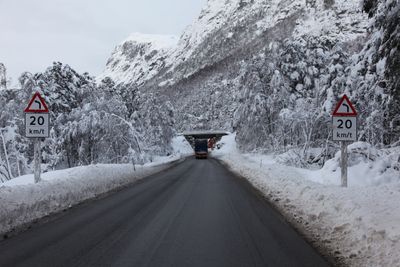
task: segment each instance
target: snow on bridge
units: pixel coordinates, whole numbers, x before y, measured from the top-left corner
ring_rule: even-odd
[[[220,140],[223,136],[227,135],[231,134],[230,133],[226,131],[215,130],[204,130],[202,131],[189,131],[178,134],[178,135],[183,136],[185,137],[187,141],[191,144],[192,147],[194,147],[194,140],[197,139],[206,139],[215,138],[215,140],[216,142]]]

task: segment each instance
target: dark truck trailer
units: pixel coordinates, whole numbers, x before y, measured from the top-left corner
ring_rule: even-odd
[[[195,142],[195,153],[196,159],[207,159],[208,155],[208,140],[206,139],[196,139]]]

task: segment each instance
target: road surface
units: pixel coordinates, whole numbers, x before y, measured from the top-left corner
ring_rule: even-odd
[[[0,242],[0,266],[27,266],[31,267],[62,266],[135,266],[187,266],[191,267],[200,266],[327,266],[326,262],[266,203],[244,179],[236,177],[215,160],[197,160],[190,158],[168,170],[140,181],[131,186],[104,198],[81,205],[70,210],[50,221],[36,226],[25,232]]]

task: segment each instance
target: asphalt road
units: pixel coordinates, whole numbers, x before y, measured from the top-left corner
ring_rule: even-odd
[[[62,266],[158,266],[279,266],[327,266],[326,262],[266,203],[244,179],[235,177],[214,159],[198,160],[191,158],[164,172],[142,180],[127,188],[99,200],[90,202],[72,209],[55,219],[0,242],[0,266],[27,266],[31,267]]]

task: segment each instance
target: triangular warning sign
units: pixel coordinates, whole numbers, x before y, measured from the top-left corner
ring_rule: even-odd
[[[349,99],[345,94],[338,103],[332,115],[335,116],[357,116],[357,113],[354,107]]]
[[[44,100],[40,94],[41,93],[36,92],[30,101],[28,105],[24,111],[26,113],[31,113],[29,112],[36,113],[48,113],[49,111],[47,106]]]

